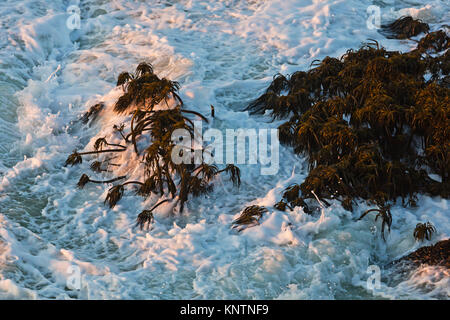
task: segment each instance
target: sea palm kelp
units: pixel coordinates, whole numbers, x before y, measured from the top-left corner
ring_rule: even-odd
[[[121,199],[127,189],[132,188],[139,196],[148,197],[155,193],[160,197],[167,198],[160,201],[149,210],[143,210],[137,219],[137,226],[143,227],[153,222],[153,211],[160,205],[174,199],[173,207],[179,204],[179,211],[182,212],[189,195],[198,196],[212,190],[212,180],[222,173],[227,173],[234,185],[240,186],[240,169],[231,164],[220,170],[217,166],[202,163],[197,165],[181,163],[175,163],[172,159],[172,152],[176,146],[172,138],[173,132],[177,129],[184,129],[194,136],[194,121],[189,117],[196,117],[203,121],[207,122],[207,118],[195,111],[185,109],[183,102],[177,93],[179,88],[178,83],[165,79],[160,79],[153,71],[153,67],[146,63],[140,63],[134,73],[121,73],[116,84],[121,87],[123,92],[114,105],[114,113],[128,113],[132,116],[129,122],[114,126],[114,134],[120,134],[121,143],[112,143],[105,137],[98,138],[93,145],[93,151],[81,152],[75,151],[66,159],[66,166],[71,165],[82,164],[84,156],[94,156],[98,158],[89,165],[93,171],[99,173],[113,171],[114,167],[121,167],[123,163],[109,163],[113,158],[100,159],[100,155],[127,151],[130,146],[134,149],[134,153],[142,159],[142,173],[139,179],[126,181],[111,187],[108,191],[105,201],[112,209]],[[127,175],[107,180],[93,180],[84,173],[78,183],[78,187],[82,188],[89,183],[112,183],[123,179],[127,179]],[[185,152],[194,151],[193,147],[180,150],[180,157]],[[144,148],[138,149],[139,140],[148,144]],[[124,131],[129,127],[129,133]]]
[[[117,185],[110,188],[104,202],[109,204],[110,208],[113,208],[117,203],[123,196],[124,192],[124,186],[122,185]]]
[[[149,210],[143,210],[138,216],[136,226],[140,226],[141,231],[144,227],[146,223],[148,228],[154,221],[154,219],[153,212]]]
[[[104,137],[96,140],[94,144],[94,148],[96,151],[101,150],[102,150],[104,146],[111,146],[118,147],[126,149],[126,146],[120,145],[121,144],[116,144],[108,143],[105,137]]]
[[[65,167],[66,166],[70,165],[73,166],[77,164],[81,164],[82,162],[82,156],[76,151],[78,150],[74,150],[72,154],[68,157],[65,163]]]
[[[237,219],[232,222],[233,226],[233,228],[239,228],[238,231],[241,231],[247,227],[257,225],[265,212],[269,211],[264,207],[256,205],[251,205],[253,206],[246,207],[239,217]]]
[[[389,208],[387,207],[381,206],[381,208],[379,209],[371,209],[364,212],[358,220],[360,220],[365,217],[368,213],[373,212],[378,212],[375,218],[375,222],[376,221],[380,218],[382,223],[381,226],[381,236],[384,241],[385,239],[385,235],[384,230],[385,232],[385,225],[386,227],[387,225],[389,233],[392,223],[392,215]]]
[[[410,15],[405,17],[402,17],[391,23],[387,25],[383,25],[382,28],[385,32],[388,38],[404,39],[413,37],[418,35],[429,31],[429,25],[417,19],[413,19]]]
[[[418,223],[415,228],[413,234],[415,239],[419,241],[423,241],[424,239],[431,240],[432,234],[436,232],[436,230],[434,226],[429,222],[425,223]]]
[[[450,90],[444,81],[450,70],[450,56],[448,50],[434,57],[424,53],[424,49],[433,48],[437,51],[448,47],[448,37],[439,31],[421,41],[417,49],[407,53],[386,50],[372,39],[358,50],[349,50],[339,59],[327,57],[321,62],[315,61],[309,71],[298,71],[289,76],[276,75],[273,82],[263,95],[250,104],[248,109],[252,113],[263,114],[267,111],[271,112],[274,118],[288,118],[279,128],[280,142],[293,148],[296,153],[307,155],[310,173],[302,184],[289,186],[283,194],[283,202],[276,206],[281,209],[286,209],[285,203],[289,203],[290,207],[301,206],[310,211],[304,200],[308,198],[314,198],[314,193],[321,199],[339,199],[347,210],[352,210],[354,200],[361,198],[368,200],[382,208],[389,202],[401,198],[404,205],[415,205],[417,192],[450,197]],[[440,182],[429,177],[430,173],[438,175]]]
[[[138,216],[136,224],[136,226],[139,226],[141,230],[144,228],[145,224],[147,224],[147,228],[154,222],[154,218],[153,211],[159,206],[164,203],[168,201],[168,199],[164,200],[159,202],[149,210],[145,210],[141,212]]]

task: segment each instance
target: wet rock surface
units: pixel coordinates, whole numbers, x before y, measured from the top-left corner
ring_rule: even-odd
[[[426,264],[434,266],[444,266],[450,269],[450,239],[446,239],[438,242],[435,245],[422,247],[408,255],[394,262],[394,264],[405,262],[409,262],[415,265]]]

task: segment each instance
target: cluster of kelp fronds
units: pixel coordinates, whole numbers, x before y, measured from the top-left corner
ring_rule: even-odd
[[[265,207],[256,205],[252,205],[245,208],[242,212],[239,217],[232,222],[233,228],[232,226],[233,229],[237,228],[238,232],[239,232],[253,226],[258,225],[264,214],[268,212],[268,211]]]
[[[326,199],[339,199],[346,209],[351,211],[355,199],[362,198],[378,205],[380,217],[390,226],[388,210],[389,204],[401,198],[404,205],[415,205],[417,192],[446,197],[450,196],[450,98],[449,79],[450,65],[449,38],[443,30],[428,34],[420,40],[417,49],[407,53],[389,51],[382,47],[375,40],[370,40],[358,50],[349,50],[339,59],[327,57],[321,61],[314,61],[309,71],[298,71],[288,77],[277,74],[265,93],[249,105],[250,113],[263,114],[267,111],[276,119],[290,119],[279,127],[279,136],[281,143],[292,146],[296,153],[306,155],[309,161],[309,174],[303,183],[290,186],[283,194],[283,198],[275,207],[281,210],[301,205],[307,213],[311,211],[305,200],[317,196],[326,203]],[[429,173],[440,177],[439,181],[430,178]]]
[[[382,25],[382,31],[386,34],[388,38],[401,39],[405,39],[413,37],[423,33],[429,32],[430,29],[428,25],[422,21],[417,19],[414,19],[410,16],[406,16],[400,18],[393,22],[387,25]]]
[[[94,150],[85,152],[74,151],[66,160],[66,165],[73,165],[82,163],[83,157],[102,154],[112,154],[125,151],[131,146],[134,150],[135,154],[142,157],[144,168],[139,181],[127,180],[127,174],[104,181],[92,179],[84,173],[77,184],[82,189],[87,183],[111,183],[121,180],[125,182],[111,186],[104,202],[112,208],[123,197],[126,187],[132,186],[138,195],[148,197],[153,194],[168,198],[157,203],[150,210],[145,210],[138,215],[137,223],[141,228],[152,223],[154,219],[153,212],[160,205],[171,200],[175,201],[173,207],[179,204],[179,211],[182,212],[189,195],[196,196],[209,192],[212,188],[212,179],[223,172],[228,173],[235,186],[240,184],[240,169],[232,165],[228,165],[220,171],[217,166],[203,163],[196,165],[189,163],[175,163],[172,158],[172,152],[175,146],[172,136],[175,129],[183,129],[194,137],[194,124],[190,117],[197,117],[203,121],[207,122],[207,118],[195,111],[185,109],[182,100],[178,95],[179,83],[166,79],[161,79],[154,73],[151,64],[142,63],[137,66],[134,74],[124,72],[119,75],[117,85],[122,87],[123,93],[118,99],[114,106],[114,112],[121,114],[126,113],[133,114],[128,124],[114,125],[115,132],[123,142],[121,144],[109,143],[105,137],[99,138],[94,144]],[[117,157],[110,157],[101,161],[97,160],[93,161],[90,166],[94,172],[109,172],[122,164],[110,162]],[[91,117],[97,117],[100,111],[105,107],[99,104],[90,109],[81,120],[85,123],[92,121]],[[183,158],[183,153],[194,154],[193,147],[179,150],[179,156]],[[139,150],[138,143],[140,139],[149,142],[143,150]]]

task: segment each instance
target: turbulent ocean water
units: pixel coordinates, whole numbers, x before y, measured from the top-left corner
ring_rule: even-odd
[[[408,51],[416,46],[414,40],[390,40],[367,25],[369,5],[378,5],[382,24],[407,13],[430,24],[432,31],[450,23],[450,2],[442,0],[419,1],[317,0],[169,0],[165,1],[85,0],[78,1],[0,0],[0,298],[7,299],[294,299],[335,299],[450,298],[449,271],[435,266],[399,273],[387,267],[388,263],[418,248],[411,232],[417,223],[431,221],[438,230],[430,244],[450,236],[450,217],[449,200],[419,196],[418,208],[407,208],[397,205],[392,208],[393,224],[385,243],[380,236],[380,224],[371,218],[355,221],[369,206],[361,202],[354,213],[347,212],[337,202],[313,215],[306,215],[299,206],[293,211],[281,212],[273,208],[283,189],[293,183],[301,183],[307,173],[306,161],[287,148],[280,148],[280,170],[276,176],[262,176],[258,165],[241,165],[242,185],[238,190],[225,180],[217,180],[213,193],[190,200],[183,215],[170,215],[162,209],[156,212],[153,230],[142,231],[135,227],[136,216],[147,203],[129,192],[113,210],[102,204],[109,186],[93,185],[77,191],[76,184],[82,173],[88,171],[88,162],[74,168],[62,166],[74,148],[87,150],[97,138],[108,135],[122,118],[111,113],[106,114],[90,127],[76,121],[92,105],[102,101],[111,106],[120,93],[115,85],[119,72],[134,69],[140,61],[152,62],[157,74],[181,82],[181,96],[189,108],[207,114],[212,103],[216,108],[216,118],[212,126],[219,128],[276,128],[280,123],[267,116],[251,116],[243,110],[249,102],[259,96],[278,72],[285,74],[307,69],[315,59],[342,55],[348,48],[357,48],[368,39],[374,39],[390,50]],[[269,210],[259,226],[236,234],[229,226],[244,207],[252,204],[265,205]],[[380,267],[381,285],[373,289],[366,283],[373,269],[372,265]],[[79,11],[79,28],[74,26]],[[80,10],[68,10],[73,5]]]

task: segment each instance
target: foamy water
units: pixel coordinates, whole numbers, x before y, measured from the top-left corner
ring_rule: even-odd
[[[361,213],[369,207],[363,203],[351,214],[336,203],[311,217],[298,208],[291,212],[280,212],[273,208],[283,189],[292,183],[301,183],[307,173],[306,161],[281,146],[280,172],[275,176],[262,176],[258,166],[241,165],[242,185],[238,191],[225,179],[215,181],[215,191],[205,196],[190,200],[183,215],[171,216],[163,205],[156,211],[153,231],[141,231],[134,226],[137,214],[156,199],[143,200],[129,192],[113,210],[102,204],[109,186],[91,185],[80,191],[75,186],[81,174],[90,171],[88,162],[70,169],[62,166],[73,149],[91,149],[96,138],[111,135],[113,125],[124,119],[111,113],[103,114],[91,128],[75,121],[92,105],[103,100],[109,108],[121,92],[114,86],[119,72],[133,70],[140,61],[152,62],[158,75],[179,81],[182,86],[181,95],[188,108],[209,114],[210,103],[216,107],[216,118],[211,125],[217,128],[275,128],[280,124],[267,117],[250,117],[243,109],[251,100],[259,96],[277,72],[288,73],[307,68],[314,59],[340,55],[370,38],[377,40],[387,48],[406,51],[416,46],[414,41],[389,40],[366,25],[366,8],[374,2],[365,0],[297,0],[147,1],[81,1],[81,30],[69,30],[67,8],[76,1],[12,1],[0,1],[0,298],[56,298],[223,299],[449,298],[450,293],[449,274],[441,268],[424,267],[411,273],[399,274],[384,268],[387,263],[419,247],[411,233],[418,222],[431,221],[438,229],[432,243],[450,236],[449,201],[438,198],[419,197],[419,208],[392,207],[393,226],[385,244],[379,235],[380,225],[371,218],[356,222]],[[431,24],[433,30],[450,22],[450,3],[446,1],[389,1],[376,1],[381,8],[382,22],[395,18],[400,9]],[[230,229],[230,222],[249,204],[265,205],[269,210],[260,225],[238,234]],[[381,267],[381,288],[374,291],[367,288],[368,268],[371,264]],[[80,270],[81,290],[71,290],[68,286],[74,270]]]

